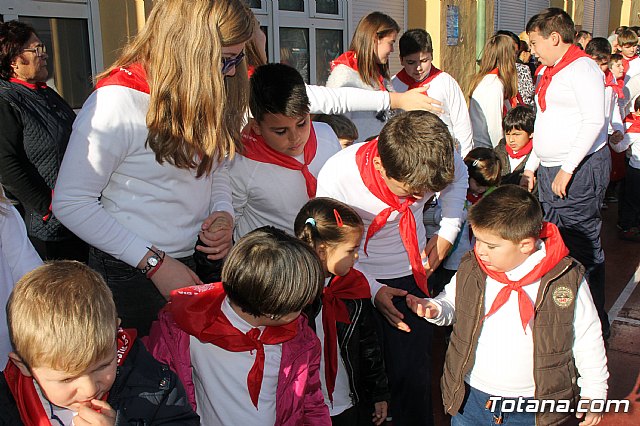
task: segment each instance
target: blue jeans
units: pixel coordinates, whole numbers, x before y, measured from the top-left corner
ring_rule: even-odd
[[[467,388],[463,404],[458,414],[452,417],[451,426],[472,426],[495,425],[499,424],[507,426],[535,426],[535,413],[520,412],[515,412],[515,409],[518,405],[518,398],[504,398],[492,404],[494,406],[489,406],[487,402],[492,402],[495,398],[490,401],[491,395],[466,385]]]

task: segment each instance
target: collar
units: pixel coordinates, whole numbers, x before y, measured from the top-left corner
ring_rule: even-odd
[[[506,276],[512,281],[516,281],[521,279],[533,269],[537,265],[543,260],[546,255],[546,248],[544,243],[542,240],[538,240],[536,244],[537,251],[533,253],[528,257],[519,265],[515,268],[510,271],[506,272]]]
[[[25,81],[24,80],[13,77],[11,77],[8,81],[12,83],[18,84],[26,87],[32,90],[43,89],[48,87],[46,83],[44,82],[37,82],[33,84]]]

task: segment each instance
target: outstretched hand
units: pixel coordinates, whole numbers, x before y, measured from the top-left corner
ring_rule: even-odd
[[[407,295],[407,291],[388,286],[383,286],[377,293],[375,297],[375,306],[390,324],[402,331],[410,332],[409,326],[403,321],[404,315],[398,310],[396,308],[393,303],[393,297],[403,297]]]
[[[417,110],[425,110],[437,114],[443,113],[445,111],[441,108],[442,103],[426,95],[429,85],[425,85],[425,86],[412,89],[402,93],[394,92],[389,92],[390,98],[391,108],[398,108],[406,111]]]
[[[411,294],[407,294],[406,299],[407,306],[411,309],[410,310],[420,317],[425,318],[431,319],[437,317],[439,314],[439,310],[438,306],[433,303],[429,300],[420,298]]]

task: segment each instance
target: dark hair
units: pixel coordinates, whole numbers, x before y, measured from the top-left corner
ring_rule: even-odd
[[[20,54],[31,36],[36,33],[33,27],[23,22],[13,20],[5,23],[0,23],[0,78],[4,80],[9,80],[13,75],[11,64],[16,56]]]
[[[630,26],[629,29],[631,29],[633,31],[640,37],[640,26]]]
[[[640,96],[636,96],[635,100],[634,101],[634,112],[636,112],[640,111]]]
[[[563,10],[558,8],[547,8],[530,18],[526,26],[526,32],[529,33],[533,31],[539,32],[543,38],[548,38],[552,32],[557,32],[560,36],[563,42],[571,44],[574,42],[575,28],[574,23],[569,14]]]
[[[615,31],[614,30],[615,35],[619,35],[622,31],[627,29],[630,27],[626,26],[621,26],[617,27]]]
[[[432,39],[429,33],[423,29],[410,29],[402,35],[399,41],[399,56],[404,57],[416,53],[424,52],[429,53],[433,53],[433,48]]]
[[[313,117],[313,121],[319,122],[323,122],[329,125],[337,136],[339,139],[357,140],[359,136],[357,127],[349,118],[344,115],[338,114],[318,114]]]
[[[523,40],[520,40],[519,43],[518,54],[522,53],[523,52],[530,52],[530,50],[529,46],[527,42]]]
[[[255,316],[272,316],[279,317],[301,310],[320,296],[324,281],[323,268],[314,250],[298,239],[274,227],[265,226],[248,233],[235,244],[225,261],[222,272],[222,280],[225,291],[230,300],[248,314]]]
[[[341,202],[331,198],[322,197],[318,197],[307,202],[301,209],[295,219],[294,224],[294,231],[297,237],[315,249],[319,244],[334,245],[344,241],[355,230],[363,231],[364,227],[363,221],[356,211],[351,207]]]
[[[309,101],[304,81],[299,72],[293,67],[278,63],[270,63],[256,68],[250,80],[250,93],[249,106],[251,114],[257,122],[261,122],[266,114],[281,114],[287,117],[302,117],[310,113]]]
[[[479,147],[471,150],[464,159],[468,171],[469,177],[474,179],[479,185],[490,187],[496,186],[500,183],[501,173],[501,164],[499,159],[492,148]]]
[[[622,47],[626,47],[629,45],[636,45],[638,42],[638,36],[636,32],[629,28],[621,30],[617,35],[618,39],[618,44]]]
[[[610,64],[614,62],[621,61],[625,58],[619,53],[613,53],[610,55],[609,64]]]
[[[588,37],[592,37],[592,35],[589,31],[583,30],[581,30],[577,32],[575,36],[575,43],[577,44],[581,38]]]
[[[598,62],[609,62],[611,54],[612,46],[606,38],[598,37],[591,39],[585,48],[585,53],[592,57],[592,58]]]
[[[516,45],[520,46],[520,40],[519,38],[514,32],[506,30],[499,30],[494,34],[499,35],[505,35],[510,37]]]
[[[531,106],[520,105],[509,110],[503,119],[503,129],[505,133],[515,129],[525,131],[530,135],[534,132],[535,112]]]
[[[378,141],[378,149],[381,163],[388,177],[407,185],[413,193],[423,193],[429,191],[440,192],[454,180],[454,141],[446,125],[441,119],[434,114],[426,111],[408,111],[394,116],[386,123],[381,132]]]
[[[472,228],[497,234],[503,239],[516,243],[530,237],[538,238],[542,225],[543,217],[541,208],[537,199],[524,188],[509,184],[497,188],[489,194],[485,195],[474,205],[469,209],[468,220]]]

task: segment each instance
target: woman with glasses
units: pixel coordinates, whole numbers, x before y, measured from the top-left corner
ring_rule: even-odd
[[[88,246],[60,223],[51,211],[52,194],[64,153],[68,143],[75,115],[71,107],[53,90],[46,85],[48,74],[46,48],[32,27],[25,23],[17,21],[9,21],[0,25],[0,182],[23,215],[30,240],[43,259],[73,259],[87,262]]]
[[[155,3],[144,28],[130,41],[114,64],[97,78],[96,88],[78,115],[57,184],[53,208],[63,222],[91,245],[89,265],[103,274],[113,293],[123,326],[136,328],[144,336],[172,290],[200,282],[193,269],[194,246],[199,236],[203,243],[196,248],[215,260],[223,258],[231,246],[233,211],[226,157],[233,156],[237,148],[243,115],[247,107],[247,73],[244,60],[244,45],[252,36],[254,17],[242,0],[167,0]],[[215,220],[226,224],[214,233],[202,233]]]

